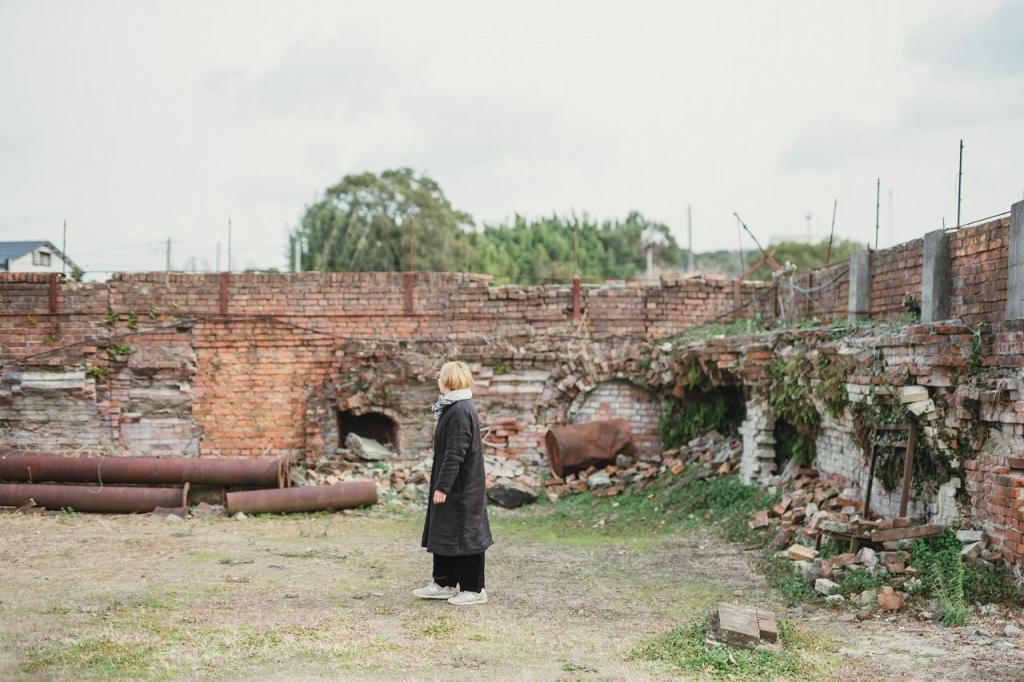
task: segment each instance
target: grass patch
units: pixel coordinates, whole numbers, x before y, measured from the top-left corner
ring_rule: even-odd
[[[155,647],[149,644],[130,642],[119,642],[105,638],[92,638],[87,640],[66,642],[49,646],[31,656],[23,668],[27,672],[72,672],[79,676],[107,678],[137,678],[149,672],[152,666]]]
[[[782,677],[793,677],[810,672],[811,666],[799,656],[792,641],[791,628],[780,622],[780,638],[782,646],[781,650],[754,650],[736,649],[727,646],[707,647],[706,640],[708,627],[705,621],[678,627],[668,633],[640,646],[629,655],[631,659],[658,662],[680,672],[699,673],[715,679],[772,680]]]
[[[859,593],[868,589],[876,589],[889,582],[887,578],[875,577],[869,574],[867,570],[862,569],[858,570],[853,570],[848,568],[845,572],[842,579],[841,584],[840,594]]]
[[[954,534],[948,531],[940,537],[917,539],[911,548],[911,564],[920,570],[919,576],[926,590],[934,594],[938,602],[937,619],[945,625],[952,627],[961,626],[966,622],[968,615],[964,592],[964,566],[960,556],[961,544]]]
[[[553,537],[567,539],[572,535],[623,539],[662,534],[688,528],[713,526],[733,542],[761,542],[766,538],[763,530],[751,531],[747,522],[753,511],[771,506],[777,498],[763,489],[742,484],[736,474],[697,481],[675,488],[671,480],[655,482],[643,490],[631,488],[614,497],[598,497],[587,494],[576,495],[560,500],[556,503],[542,502],[525,511],[501,518],[500,523],[513,530],[550,531]]]
[[[1015,579],[1005,566],[1000,566],[989,568],[976,563],[968,563],[963,566],[963,586],[964,598],[967,603],[973,603],[984,604],[993,603],[1024,607],[1024,588],[1016,583]]]
[[[816,595],[811,586],[807,583],[791,561],[785,558],[772,556],[765,556],[760,563],[760,568],[769,585],[780,592],[785,603],[790,606],[815,599]]]

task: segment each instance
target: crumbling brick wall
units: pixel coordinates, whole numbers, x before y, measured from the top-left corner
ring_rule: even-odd
[[[973,325],[979,322],[996,322],[1004,320],[1007,297],[1008,242],[1010,222],[1009,216],[973,227],[959,229],[951,233],[949,246],[951,259],[952,293],[950,304],[950,317],[963,319],[967,324]]]
[[[662,451],[661,437],[658,425],[661,413],[661,400],[648,390],[627,381],[614,380],[600,383],[588,392],[580,394],[569,408],[569,420],[573,423],[584,423],[597,420],[626,419],[630,425],[630,429],[639,459],[656,460]]]

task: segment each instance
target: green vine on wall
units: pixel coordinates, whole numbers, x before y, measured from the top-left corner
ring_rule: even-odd
[[[664,402],[659,423],[664,448],[676,448],[685,446],[688,442],[702,433],[712,430],[725,434],[732,432],[743,419],[744,411],[742,396],[739,387],[715,388],[710,379],[699,366],[694,365],[686,374],[686,392],[682,398],[670,397]]]
[[[911,485],[915,495],[932,494],[957,473],[954,463],[955,454],[937,445],[924,433],[922,419],[909,410],[895,394],[895,389],[890,387],[887,393],[874,392],[871,402],[855,403],[851,409],[854,426],[854,439],[864,456],[866,466],[869,462],[873,437],[876,442],[876,454],[875,477],[887,492],[896,491],[902,483],[906,449],[894,447],[890,443],[904,441],[906,437],[902,432],[877,432],[879,425],[915,423],[917,434],[915,452],[911,474]]]
[[[845,364],[826,355],[822,355],[817,366],[818,380],[814,387],[814,396],[823,404],[828,415],[837,419],[841,417],[849,404],[849,399],[847,389],[847,369]]]
[[[769,380],[767,390],[768,403],[777,422],[781,419],[787,425],[776,429],[786,436],[775,444],[777,453],[784,459],[794,459],[802,466],[810,465],[816,457],[816,443],[821,427],[821,418],[814,404],[811,377],[812,364],[808,363],[802,354],[798,354],[787,360],[775,357],[767,366]]]

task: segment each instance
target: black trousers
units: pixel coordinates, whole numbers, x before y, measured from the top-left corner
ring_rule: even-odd
[[[439,586],[450,587],[460,586],[462,591],[479,592],[485,587],[484,566],[484,552],[478,554],[461,556],[448,556],[437,554],[433,554],[433,579]]]

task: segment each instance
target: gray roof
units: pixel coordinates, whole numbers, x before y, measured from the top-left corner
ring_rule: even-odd
[[[13,261],[41,247],[46,247],[59,257],[63,257],[62,252],[50,242],[45,240],[37,240],[35,241],[0,241],[0,268],[4,267],[9,261]],[[73,262],[69,259],[65,258],[70,265],[74,266]]]

